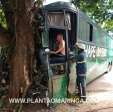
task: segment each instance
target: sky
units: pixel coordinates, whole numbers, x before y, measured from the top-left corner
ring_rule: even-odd
[[[70,2],[69,1],[71,0],[45,0],[44,5],[47,4],[52,3],[58,1]]]

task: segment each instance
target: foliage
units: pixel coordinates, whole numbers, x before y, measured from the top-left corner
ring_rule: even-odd
[[[109,31],[113,32],[113,20],[106,20],[104,23],[104,28],[108,30]]]
[[[0,25],[5,28],[7,28],[6,20],[5,15],[2,9],[0,7]]]
[[[44,0],[35,0],[35,1],[39,7],[40,6],[42,5]]]
[[[80,9],[84,12],[88,14],[93,20],[102,26],[104,26],[102,27],[108,30],[112,30],[112,26],[111,28],[110,23],[113,23],[112,17],[112,13],[108,12],[112,9],[113,5],[113,4],[112,0],[91,0],[93,1],[89,0],[72,0],[72,4],[73,2],[75,6],[79,7],[79,9]]]

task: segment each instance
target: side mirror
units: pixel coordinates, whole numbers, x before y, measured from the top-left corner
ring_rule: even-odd
[[[45,51],[46,54],[49,54],[50,53],[50,49],[48,48],[46,48]]]

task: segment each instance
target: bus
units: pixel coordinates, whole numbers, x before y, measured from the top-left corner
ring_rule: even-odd
[[[39,32],[40,38],[36,39],[38,44],[36,48],[36,52],[37,58],[36,62],[40,72],[39,74],[34,77],[38,77],[38,81],[34,81],[36,85],[37,89],[35,87],[35,89],[39,91],[40,95],[45,95],[46,97],[53,98],[62,98],[67,97],[69,89],[70,75],[72,73],[74,77],[75,78],[71,77],[72,80],[73,78],[76,83],[76,72],[75,68],[76,62],[73,62],[73,58],[76,57],[76,51],[75,44],[77,43],[81,43],[85,45],[85,49],[87,56],[87,66],[88,70],[87,75],[87,83],[89,83],[101,75],[105,72],[108,71],[108,66],[112,66],[113,54],[113,38],[108,35],[108,33],[103,30],[86,15],[86,14],[79,10],[70,3],[64,2],[56,2],[43,6],[41,9],[41,17],[42,17],[39,29],[40,33]],[[65,41],[65,47],[66,45],[65,53],[66,53],[64,58],[63,56],[63,58],[59,56],[54,58],[54,57],[49,56],[51,55],[51,51],[55,49],[56,45],[56,36],[58,33],[62,33]],[[74,64],[74,66],[70,65],[72,61]]]

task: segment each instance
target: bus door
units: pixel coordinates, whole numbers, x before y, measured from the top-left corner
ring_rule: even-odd
[[[58,98],[67,97],[67,72],[68,66],[67,68],[68,52],[68,31],[71,29],[70,14],[69,14],[65,12],[48,12],[47,15],[47,19],[46,17],[47,23],[48,35],[49,41],[49,45],[48,47],[50,51],[49,58],[49,68],[50,68],[52,72],[52,76],[50,78],[53,80],[49,81],[52,83],[48,86],[50,87],[49,89],[51,94],[51,98],[52,97]],[[52,55],[51,51],[54,51],[55,50],[57,46],[56,44],[57,34],[62,34],[63,36],[63,38],[65,42],[65,55],[63,56],[56,56]]]

